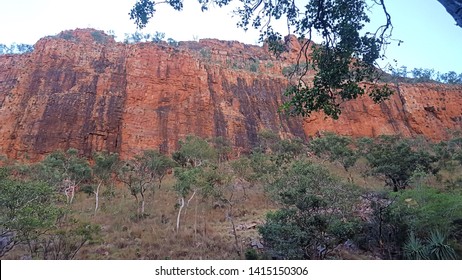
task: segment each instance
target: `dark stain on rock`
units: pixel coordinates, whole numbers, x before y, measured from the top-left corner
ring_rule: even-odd
[[[159,148],[159,152],[166,154],[169,152],[168,141],[169,137],[168,128],[168,124],[169,114],[171,109],[170,106],[162,106],[156,109],[156,111],[158,120],[159,120],[157,128],[159,132],[160,137],[162,141],[158,148]]]
[[[208,83],[209,91],[211,96],[212,104],[214,104],[213,116],[214,126],[214,136],[217,137],[222,137],[226,139],[228,139],[227,130],[227,123],[224,116],[219,104],[220,104],[222,100],[219,96],[219,94],[215,91],[214,86],[212,81],[213,79],[212,75],[208,72]]]

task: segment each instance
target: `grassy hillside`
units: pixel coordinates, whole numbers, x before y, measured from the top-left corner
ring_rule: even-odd
[[[133,159],[122,161],[107,153],[95,154],[92,159],[80,158],[78,151],[56,152],[37,164],[21,164],[3,159],[0,175],[1,259],[43,258],[54,259],[322,259],[460,259],[462,255],[462,141],[456,134],[451,140],[438,143],[428,142],[424,139],[407,139],[385,136],[374,139],[356,139],[330,134],[312,140],[307,144],[296,139],[282,140],[270,132],[260,132],[260,144],[249,154],[234,159],[228,144],[222,139],[206,140],[191,136],[181,142],[181,148],[170,157],[149,150]],[[75,186],[74,195],[68,190]]]

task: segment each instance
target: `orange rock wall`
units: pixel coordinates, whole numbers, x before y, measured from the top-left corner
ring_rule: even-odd
[[[316,114],[304,120],[304,130],[307,135],[316,135],[323,131],[332,131],[344,135],[374,137],[383,134],[399,134],[406,137],[422,135],[433,140],[441,140],[449,137],[451,130],[462,130],[462,85],[456,85],[429,84],[399,84],[394,87],[395,93],[390,99],[380,104],[374,104],[370,98],[364,97],[342,104],[342,114],[338,120],[327,119],[323,114]]]
[[[96,150],[119,150],[121,145],[120,128],[126,93],[125,46],[113,44],[109,45],[93,43],[85,32],[81,38],[68,39],[50,38],[40,40],[35,46],[35,50],[32,54],[0,56],[0,153],[13,158],[27,158],[34,159],[57,149],[77,148],[86,154]]]
[[[288,118],[278,113],[282,93],[285,87],[285,78],[272,72],[281,73],[281,64],[265,65],[270,58],[269,54],[261,48],[234,42],[224,42],[216,40],[204,40],[200,42],[187,42],[178,47],[162,44],[144,43],[133,45],[117,43],[110,37],[95,30],[75,30],[39,40],[32,54],[0,56],[0,153],[12,158],[24,158],[36,160],[57,149],[77,148],[86,155],[103,150],[120,153],[124,157],[129,157],[145,149],[158,149],[168,153],[176,150],[179,140],[190,134],[206,137],[222,136],[230,140],[237,152],[248,150],[256,144],[258,131],[264,129],[274,130],[284,137],[296,136],[304,138],[301,118]],[[257,65],[251,71],[249,65]]]
[[[124,159],[148,148],[170,153],[175,150],[179,140],[190,134],[206,137],[223,136],[231,142],[237,152],[248,150],[257,143],[257,132],[263,129],[273,130],[283,137],[304,137],[328,130],[352,136],[372,136],[399,133],[406,136],[422,134],[436,140],[447,136],[446,129],[462,129],[462,87],[430,84],[399,85],[395,96],[378,106],[366,98],[346,103],[341,119],[334,121],[317,114],[308,119],[289,117],[279,114],[278,110],[287,80],[281,74],[283,68],[293,64],[297,51],[296,41],[291,40],[291,50],[277,59],[261,47],[214,40],[202,40],[198,42],[182,42],[177,48],[164,44],[143,43],[131,45],[116,43],[111,37],[95,30],[88,29],[64,32],[56,36],[42,39],[36,44],[34,52],[29,54],[0,56],[0,153],[12,158],[36,160],[57,149],[77,148],[86,155],[103,150],[120,153]]]

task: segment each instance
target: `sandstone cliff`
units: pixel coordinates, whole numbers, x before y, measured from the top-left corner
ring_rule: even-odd
[[[250,149],[256,142],[258,130],[267,129],[275,131],[283,137],[308,137],[320,131],[330,130],[353,136],[373,136],[385,133],[400,133],[406,136],[422,134],[436,140],[446,137],[446,129],[462,129],[462,87],[432,84],[398,85],[396,95],[379,106],[365,98],[345,104],[343,116],[336,122],[319,114],[307,119],[288,117],[278,113],[283,91],[287,83],[286,78],[281,74],[283,69],[293,64],[298,46],[293,42],[291,50],[277,59],[263,48],[232,42],[213,40],[202,40],[198,42],[183,42],[175,47],[164,44],[144,43],[129,45],[115,42],[111,37],[95,30],[86,29],[63,32],[56,36],[44,38],[36,43],[34,52],[29,54],[0,56],[0,153],[13,158],[37,159],[54,150],[75,147],[87,155],[94,151],[106,150],[119,153],[125,158],[148,148],[159,149],[164,152],[171,152],[176,149],[179,140],[190,134],[206,137],[222,136],[230,140],[237,152]]]
[[[374,104],[370,98],[362,97],[357,100],[343,104],[342,114],[338,120],[327,119],[324,115],[316,114],[304,121],[304,130],[308,136],[323,131],[332,131],[344,135],[373,137],[384,134],[399,134],[406,137],[422,135],[433,140],[447,139],[452,131],[462,129],[462,85],[448,85],[425,83],[423,84],[399,84],[394,86],[395,94],[388,100],[379,104]]]

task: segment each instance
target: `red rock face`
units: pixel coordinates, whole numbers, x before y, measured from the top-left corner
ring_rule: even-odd
[[[205,39],[198,42],[182,42],[177,48],[164,44],[144,43],[133,45],[117,43],[110,37],[96,30],[87,29],[64,32],[54,37],[41,39],[31,54],[0,56],[0,153],[12,158],[36,160],[57,149],[77,148],[86,155],[103,150],[120,153],[125,159],[145,149],[158,149],[169,154],[175,150],[179,140],[190,134],[206,137],[224,136],[233,144],[236,152],[246,151],[256,144],[258,131],[269,128],[283,137],[304,137],[328,130],[355,136],[370,136],[400,133],[406,136],[422,134],[433,139],[440,139],[446,137],[446,129],[460,129],[462,122],[462,87],[429,84],[399,85],[398,93],[385,103],[376,105],[366,98],[344,104],[344,112],[338,121],[326,119],[321,115],[315,115],[308,119],[289,117],[279,114],[278,110],[287,81],[281,74],[283,68],[293,64],[298,46],[296,41],[290,40],[291,51],[276,59],[263,48],[232,42]]]
[[[327,119],[321,114],[315,114],[304,121],[304,129],[307,135],[315,135],[323,131],[331,131],[344,135],[373,137],[383,134],[399,134],[406,137],[422,135],[433,140],[440,140],[448,138],[451,130],[462,130],[462,86],[458,85],[423,84],[400,84],[395,86],[395,94],[388,100],[380,104],[374,104],[370,98],[364,97],[343,104],[342,114],[338,120]]]
[[[60,34],[57,38],[48,38],[40,40],[36,45],[33,53],[25,55],[1,56],[0,61],[0,129],[0,152],[14,158],[27,158],[34,159],[57,149],[77,148],[86,154],[102,149],[114,151],[121,149],[120,126],[126,95],[125,46],[116,44],[109,36],[99,37],[101,41],[108,44],[97,43],[92,36],[103,36],[95,31],[77,32]]]

